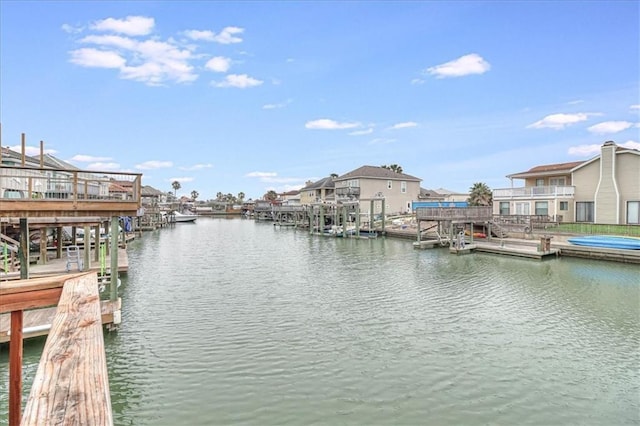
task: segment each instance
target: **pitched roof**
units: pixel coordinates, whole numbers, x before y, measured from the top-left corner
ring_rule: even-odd
[[[329,176],[312,183],[302,188],[301,191],[316,189],[327,188],[333,188],[335,187],[335,183],[332,177],[330,176]]]
[[[357,178],[382,179],[412,181],[421,181],[421,179],[404,173],[398,173],[392,170],[386,168],[373,166],[366,166],[366,165],[359,168],[338,177],[334,180],[341,180]]]
[[[570,173],[572,169],[584,163],[584,161],[578,161],[576,162],[572,162],[560,163],[536,166],[532,168],[527,171],[507,175],[508,178],[513,178],[528,177],[537,175],[560,174],[566,174]]]

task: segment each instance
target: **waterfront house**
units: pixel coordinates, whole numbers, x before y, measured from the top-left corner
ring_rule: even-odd
[[[528,171],[506,175],[512,182],[512,188],[493,189],[493,214],[498,215],[543,215],[559,222],[582,222],[606,224],[640,224],[640,151],[621,147],[609,140],[602,145],[600,154],[587,161],[543,165],[534,167]],[[513,187],[513,179],[524,180],[524,187]]]
[[[329,176],[314,182],[308,182],[300,191],[300,203],[304,205],[320,202],[335,203],[335,185],[333,177]]]
[[[365,213],[370,211],[370,200],[384,199],[385,214],[403,214],[411,211],[412,201],[416,200],[420,193],[420,185],[421,179],[404,173],[399,173],[383,167],[367,166],[366,165],[333,179],[335,183],[335,190],[336,200],[360,200],[360,210]],[[372,213],[379,213],[382,211],[375,211]],[[378,206],[373,208],[382,208]]]

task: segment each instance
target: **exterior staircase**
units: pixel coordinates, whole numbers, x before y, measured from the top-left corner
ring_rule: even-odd
[[[492,220],[487,223],[491,225],[491,230],[492,236],[499,238],[503,238],[508,237],[508,234],[504,227],[503,227],[494,221]]]
[[[5,235],[0,233],[0,272],[4,273],[20,271],[20,262],[18,254],[20,243],[17,241]]]

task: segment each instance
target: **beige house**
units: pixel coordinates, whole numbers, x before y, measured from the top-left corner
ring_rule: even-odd
[[[334,192],[335,188],[333,177],[327,177],[314,182],[307,182],[306,186],[300,189],[300,204],[307,205],[314,203],[319,202],[335,203],[335,196]]]
[[[518,179],[524,180],[524,186],[493,190],[493,213],[497,215],[544,215],[558,221],[573,222],[585,222],[607,224],[640,224],[640,151],[621,147],[609,140],[603,144],[599,155],[587,161],[537,166],[525,172],[508,175],[511,180]]]
[[[385,213],[390,215],[411,212],[412,201],[417,200],[419,196],[421,179],[404,173],[398,173],[387,168],[371,166],[363,166],[334,179],[336,199],[338,201],[351,199],[360,201],[360,212],[365,213],[370,213],[372,199],[384,199]],[[382,213],[382,202],[374,202],[374,213]]]

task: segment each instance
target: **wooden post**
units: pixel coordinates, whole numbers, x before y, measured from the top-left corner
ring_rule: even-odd
[[[99,263],[100,259],[100,248],[101,242],[100,237],[99,237],[94,248],[94,261]],[[95,234],[96,235],[100,236],[100,231],[101,227],[99,223],[97,226],[94,226],[94,230]]]
[[[85,225],[83,229],[84,229],[84,239],[83,262],[83,270],[89,270],[91,263],[90,255],[91,249],[91,230],[89,225]],[[98,244],[99,238],[99,234],[95,235],[96,247]]]
[[[56,228],[56,237],[57,241],[56,252],[56,258],[61,260],[62,256],[63,234],[63,228],[59,226],[59,227]]]
[[[40,168],[44,168],[44,141],[41,140],[40,143]]]
[[[46,264],[48,260],[47,257],[48,229],[46,226],[40,230],[40,255],[39,264]]]
[[[22,334],[23,326],[23,310],[11,311],[10,361],[9,362],[10,369],[9,386],[9,426],[16,426],[20,425],[21,419],[22,391],[22,370],[23,348]]]
[[[342,221],[343,237],[346,238],[347,236],[347,227],[346,229],[348,215],[347,208],[347,207],[343,205],[342,208]]]
[[[25,133],[22,133],[21,136],[21,154],[22,152],[21,159],[21,166],[24,167],[25,167],[25,158],[26,152],[25,154],[26,148],[26,137]]]
[[[420,243],[421,239],[421,231],[420,227],[421,219],[420,221],[417,217],[417,213],[416,211],[416,215],[417,233],[417,242]]]
[[[29,269],[30,263],[29,254],[29,236],[28,223],[27,218],[20,218],[20,248],[19,252],[20,266],[20,279],[29,279]]]
[[[382,205],[381,206],[381,216],[382,224],[381,222],[382,233],[384,236],[385,230],[385,214],[386,216],[385,209],[385,201],[384,197],[381,201]]]
[[[373,231],[374,227],[374,199],[370,200],[370,214],[369,227],[369,231]]]
[[[111,219],[111,236],[110,243],[111,241],[110,252],[110,300],[115,302],[118,298],[117,294],[118,274],[118,239],[117,237],[119,221],[118,216],[113,216]]]
[[[360,215],[359,202],[355,204],[355,208],[356,228],[356,234],[359,238],[360,234]]]

